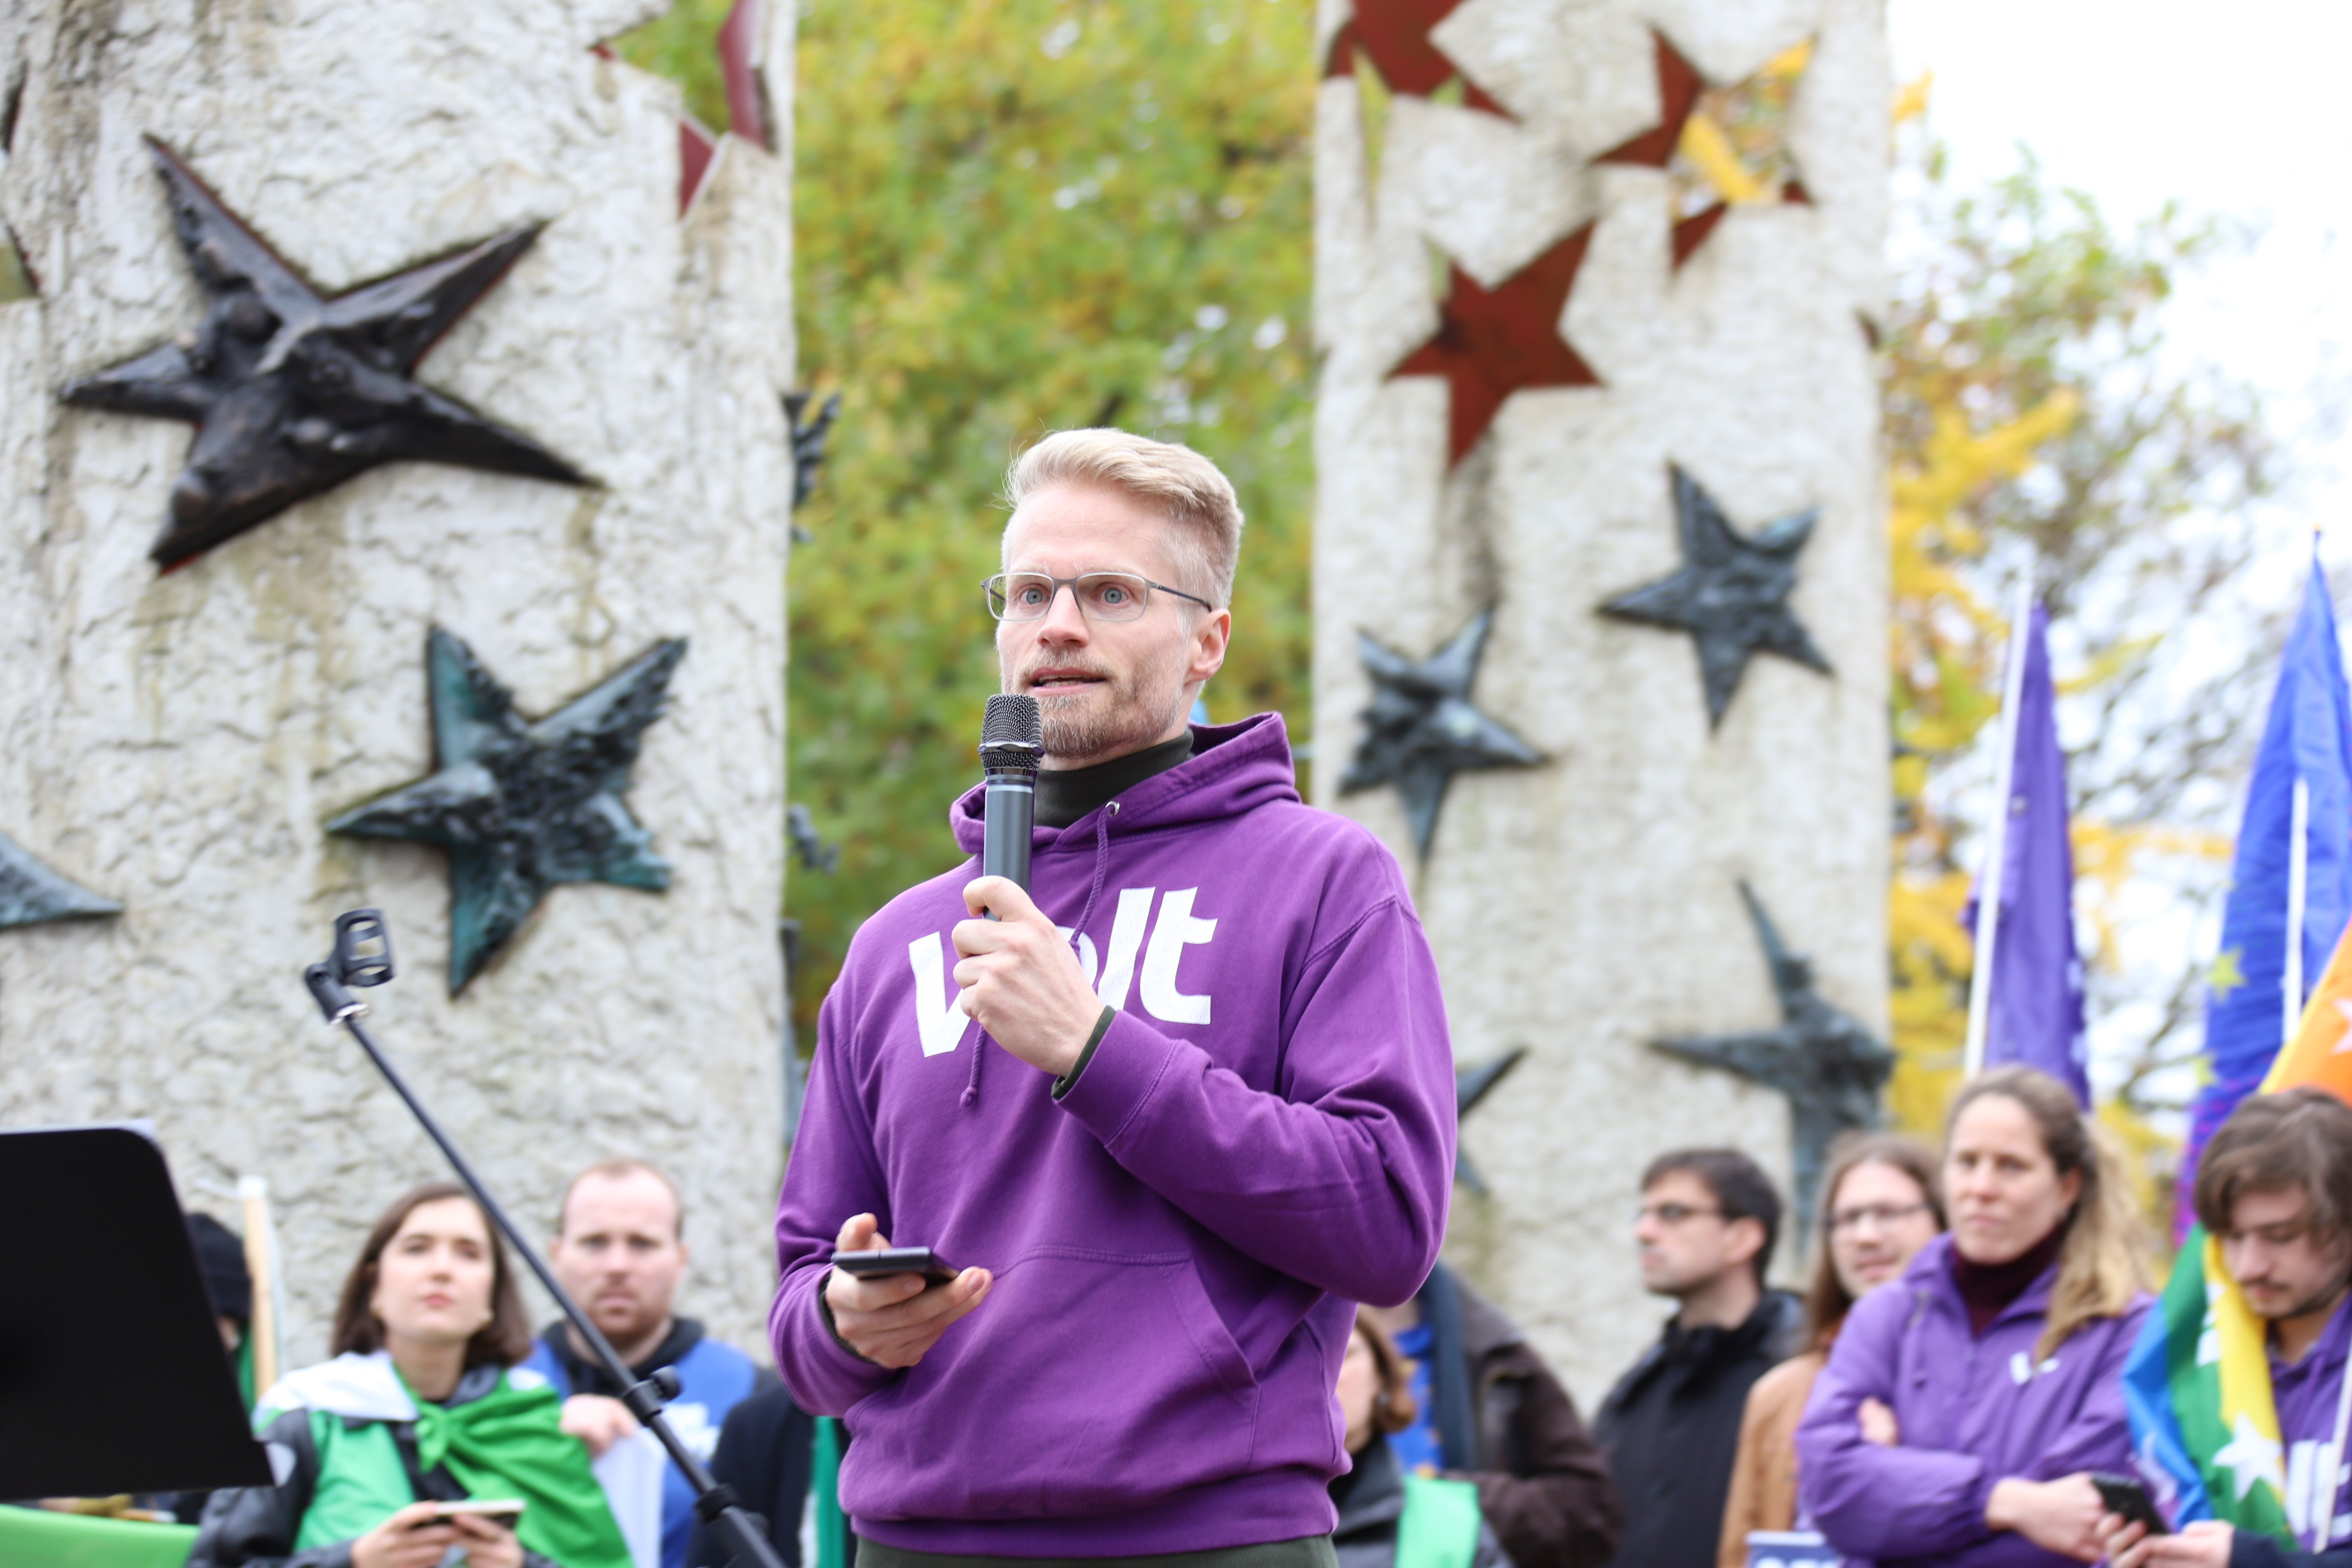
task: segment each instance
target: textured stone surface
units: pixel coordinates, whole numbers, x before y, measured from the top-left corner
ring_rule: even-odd
[[[1780,1015],[1737,885],[1748,879],[1795,947],[1815,956],[1824,994],[1875,1029],[1885,1026],[1885,556],[1874,381],[1861,317],[1875,310],[1880,286],[1888,79],[1879,7],[1869,0],[1467,0],[1435,30],[1440,46],[1519,117],[1517,123],[1439,102],[1394,100],[1370,171],[1359,86],[1327,80],[1318,108],[1318,337],[1329,354],[1318,408],[1316,797],[1367,822],[1413,868],[1412,845],[1394,794],[1336,795],[1370,690],[1355,653],[1359,627],[1420,658],[1490,602],[1497,614],[1474,700],[1554,762],[1456,779],[1413,889],[1443,970],[1458,1059],[1481,1062],[1523,1042],[1532,1054],[1465,1128],[1492,1199],[1458,1193],[1449,1255],[1494,1292],[1559,1366],[1589,1409],[1664,1316],[1639,1289],[1629,1228],[1641,1165],[1669,1146],[1721,1141],[1750,1150],[1785,1184],[1790,1169],[1787,1103],[1769,1092],[1661,1058],[1645,1040],[1769,1026]],[[1679,565],[1668,469],[1680,462],[1748,533],[1777,516],[1822,508],[1790,602],[1837,671],[1832,679],[1770,656],[1757,659],[1712,737],[1690,637],[1601,618],[1596,605]],[[1734,209],[1678,272],[1670,265],[1665,174],[1588,161],[1655,123],[1654,24],[1715,83],[1733,82],[1808,37],[1816,47],[1792,106],[1790,137],[1812,203]],[[1384,376],[1435,325],[1432,248],[1491,284],[1586,220],[1598,225],[1562,324],[1604,384],[1517,393],[1481,445],[1448,473],[1444,384]],[[1346,19],[1348,0],[1325,0],[1324,37]]]
[[[790,381],[788,159],[730,139],[693,211],[679,218],[676,90],[590,48],[657,11],[656,0],[12,0],[0,25],[0,88],[24,83],[0,200],[43,290],[0,315],[0,827],[59,869],[124,901],[121,920],[0,932],[0,1123],[152,1117],[189,1202],[226,1213],[236,1175],[266,1175],[277,1198],[292,1302],[286,1350],[297,1364],[323,1352],[326,1314],[366,1221],[404,1185],[443,1173],[437,1156],[347,1039],[325,1033],[299,981],[342,908],[376,903],[390,917],[404,978],[374,996],[381,1034],[518,1215],[544,1225],[564,1173],[599,1156],[642,1153],[680,1177],[698,1247],[689,1306],[728,1339],[756,1346],[772,1272],[766,1223],[779,1171],[784,549],[793,471],[781,393]],[[424,464],[378,468],[159,578],[145,559],[190,437],[184,425],[58,408],[57,384],[196,324],[202,309],[139,135],[163,136],[267,239],[323,289],[337,290],[526,221],[547,224],[534,248],[421,363],[419,379],[548,444],[599,481],[587,490]],[[667,637],[692,639],[636,768],[630,805],[676,872],[666,896],[601,885],[558,887],[500,959],[453,1003],[445,987],[448,889],[440,853],[325,837],[323,819],[430,766],[423,647],[434,624],[462,635],[540,715]],[[764,48],[772,102],[789,110],[789,6]]]

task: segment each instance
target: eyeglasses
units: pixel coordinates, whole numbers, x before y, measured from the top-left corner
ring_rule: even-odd
[[[1132,574],[1103,572],[1062,580],[1041,573],[1003,573],[986,578],[982,584],[990,614],[1000,621],[1033,621],[1046,617],[1062,587],[1068,586],[1082,615],[1090,621],[1121,623],[1138,620],[1148,609],[1153,589],[1214,609],[1209,601]]]
[[[1675,1227],[1694,1217],[1704,1215],[1723,1217],[1723,1211],[1719,1208],[1706,1208],[1669,1202],[1656,1205],[1643,1205],[1636,1210],[1634,1219],[1636,1226],[1646,1220],[1653,1220],[1666,1227]]]
[[[1927,1210],[1930,1206],[1923,1201],[1907,1205],[1871,1205],[1834,1210],[1828,1215],[1827,1227],[1830,1233],[1835,1234],[1856,1228],[1868,1222],[1878,1229],[1885,1229],[1912,1215]]]

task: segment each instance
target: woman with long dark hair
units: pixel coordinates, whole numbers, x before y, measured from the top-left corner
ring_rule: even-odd
[[[1765,1373],[1748,1391],[1718,1545],[1720,1568],[1744,1568],[1750,1531],[1787,1531],[1798,1525],[1795,1432],[1839,1330],[1858,1299],[1899,1277],[1916,1252],[1947,1226],[1935,1156],[1927,1147],[1901,1134],[1874,1131],[1849,1133],[1830,1148],[1814,1228],[1816,1258],[1807,1300],[1810,1348]]]
[[[2137,1221],[2119,1166],[2062,1085],[2033,1069],[2009,1068],[1980,1075],[1958,1095],[1948,1122],[1943,1177],[1953,1228],[1921,1248],[1895,1284],[1864,1298],[1850,1312],[1800,1425],[1797,1440],[1801,1504],[1830,1543],[1851,1559],[2021,1567],[2098,1559],[2103,1506],[2088,1472],[2124,1468],[2132,1452],[2120,1387],[2120,1369],[2148,1304],[2135,1244]]]
[[[530,1350],[531,1333],[502,1242],[466,1189],[445,1182],[405,1194],[377,1221],[344,1285],[333,1323],[331,1361],[291,1373],[260,1397],[255,1420],[279,1477],[276,1485],[216,1491],[206,1507],[188,1568],[435,1568],[456,1547],[471,1568],[629,1568],[629,1555],[580,1441],[560,1430],[560,1399],[538,1374],[514,1368]],[[443,1505],[470,1500],[519,1504],[516,1510],[450,1512]]]

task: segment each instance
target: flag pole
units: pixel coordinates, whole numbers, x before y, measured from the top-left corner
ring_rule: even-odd
[[[278,1380],[280,1306],[278,1288],[280,1276],[266,1178],[246,1174],[237,1182],[243,1223],[243,1246],[251,1284],[251,1305],[247,1332],[252,1343],[253,1396],[258,1401]]]
[[[2292,796],[2286,941],[2282,984],[2282,1046],[2293,1044],[2304,1007],[2303,935],[2307,893],[2307,867],[2309,835],[2309,783],[2298,773],[2294,781]]]
[[[1964,1076],[1971,1079],[1982,1070],[1988,1026],[1993,958],[1998,935],[2000,901],[2005,888],[2006,847],[2012,793],[2019,707],[2021,701],[2025,652],[2033,600],[2032,578],[2030,570],[2019,587],[2004,678],[2000,750],[1997,764],[1996,805],[1988,831],[1986,855],[1978,880],[1978,902],[1964,1058]]]

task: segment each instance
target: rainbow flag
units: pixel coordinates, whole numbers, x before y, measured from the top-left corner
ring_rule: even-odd
[[[2149,1315],[2126,1365],[2123,1386],[2141,1469],[2177,1522],[2212,1518],[2274,1538],[2291,1538],[2284,1452],[2270,1378],[2265,1329],[2223,1267],[2219,1244],[2198,1225],[2189,1231],[2158,1304]],[[2319,1086],[2352,1103],[2352,928],[2347,928],[2311,994],[2292,1039],[2279,1051],[2256,1091],[2266,1093],[2301,1085]]]

